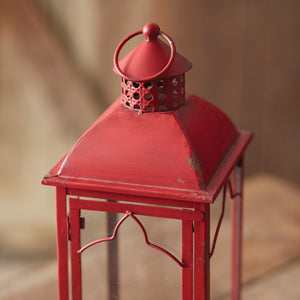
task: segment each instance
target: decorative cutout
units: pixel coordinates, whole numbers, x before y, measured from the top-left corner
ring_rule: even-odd
[[[159,88],[164,88],[166,85],[164,81],[165,80],[159,80],[157,85],[158,85]]]
[[[133,96],[135,100],[139,100],[140,98],[140,94],[138,93],[134,93]]]
[[[176,77],[175,76],[172,80],[172,83],[175,87],[178,83],[178,81]]]
[[[128,108],[132,110],[136,110],[144,112],[155,112],[170,111],[176,109],[182,105],[185,101],[185,97],[184,74],[179,75],[170,77],[161,79],[161,78],[154,79],[153,81],[139,82],[135,82],[122,78],[121,82],[122,96],[122,101],[124,105]],[[176,86],[176,89],[173,87]],[[149,92],[151,89],[151,93]]]
[[[150,90],[150,88],[151,90],[153,86],[151,82],[145,82],[144,85],[145,88]]]
[[[147,101],[151,101],[153,97],[152,96],[151,94],[147,94],[146,93],[145,98]]]
[[[236,192],[238,193],[233,193],[233,190],[232,185],[230,179],[228,179],[223,188],[222,205],[222,209],[218,222],[213,240],[209,256],[209,258],[211,258],[214,252],[216,244],[217,239],[222,222],[225,210],[225,206],[227,189],[227,184],[229,188],[229,194],[231,199],[233,199],[237,196],[241,196],[242,198],[242,193]]]

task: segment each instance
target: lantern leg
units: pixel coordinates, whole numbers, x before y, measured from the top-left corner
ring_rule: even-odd
[[[56,217],[57,223],[57,253],[58,275],[58,300],[69,300],[69,292],[68,269],[68,225],[66,205],[66,192],[65,188],[57,187],[56,190],[56,211],[57,219]]]
[[[71,237],[71,261],[72,283],[72,300],[82,300],[82,295],[81,260],[81,254],[78,254],[78,250],[79,250],[81,246],[80,239],[80,209],[70,208],[70,224],[71,224],[70,228],[71,232],[70,231]]]
[[[182,223],[182,260],[183,264],[182,273],[182,300],[191,300],[193,296],[193,222],[191,221],[187,221],[183,220]]]
[[[199,211],[199,213],[203,213],[204,219],[202,222],[196,221],[194,223],[194,300],[208,300],[210,296],[210,274],[209,270],[210,264],[209,254],[210,250],[210,209],[209,204],[197,204],[194,211]]]
[[[242,227],[243,195],[243,161],[242,157],[236,166],[232,175],[233,192],[233,196],[231,208],[232,224],[232,269],[231,292],[231,300],[241,300],[241,270],[242,256]]]
[[[107,267],[108,275],[108,299],[111,300],[118,300],[119,298],[119,291],[118,284],[119,280],[118,276],[118,240],[114,239],[107,244],[108,250],[108,263]],[[112,236],[114,230],[117,223],[117,215],[116,213],[108,212],[107,215],[107,236]]]

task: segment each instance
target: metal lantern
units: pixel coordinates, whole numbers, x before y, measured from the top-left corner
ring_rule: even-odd
[[[216,242],[224,211],[221,214],[214,238],[210,241],[210,206],[223,188],[223,211],[227,187],[232,199],[232,299],[240,299],[242,197],[243,169],[243,154],[252,136],[250,132],[238,131],[226,115],[216,107],[198,96],[185,94],[185,74],[191,67],[191,63],[176,52],[174,43],[170,37],[159,29],[158,25],[149,22],[143,29],[133,33],[124,39],[117,48],[114,57],[114,71],[121,76],[121,97],[108,108],[43,179],[43,184],[56,186],[57,220],[57,236],[59,299],[64,300],[69,299],[68,245],[70,245],[71,287],[73,300],[82,299],[81,276],[81,255],[88,248],[98,243],[112,240],[118,229],[127,218],[133,219],[141,229],[148,245],[162,252],[176,262],[182,271],[182,300],[200,299],[209,299],[209,275],[210,261]],[[178,258],[160,246],[149,242],[146,230],[139,218],[140,215],[182,220],[182,257]],[[124,214],[116,226],[111,237],[96,240],[86,245],[80,245],[80,230],[83,226],[80,216],[80,210],[89,210]],[[119,62],[119,54],[121,49],[128,40],[142,33],[146,36],[144,40]],[[160,34],[168,43],[158,38]]]

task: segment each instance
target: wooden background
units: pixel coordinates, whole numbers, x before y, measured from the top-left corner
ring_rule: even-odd
[[[112,72],[112,56],[117,45],[126,35],[141,28],[146,22],[155,22],[174,39],[178,51],[193,63],[193,68],[186,75],[187,91],[205,98],[225,111],[239,129],[254,131],[255,137],[246,155],[247,176],[263,172],[271,174],[293,183],[300,185],[300,171],[299,154],[300,150],[299,51],[300,0],[230,0],[226,1],[132,0],[125,1],[83,0],[0,0],[0,197],[2,214],[0,220],[0,263],[20,257],[53,257],[55,252],[55,221],[54,190],[40,185],[41,178],[54,165],[93,122],[120,94],[120,78]]]

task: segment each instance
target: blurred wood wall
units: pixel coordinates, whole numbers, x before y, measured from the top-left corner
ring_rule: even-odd
[[[117,45],[126,35],[141,28],[145,23],[155,22],[174,39],[178,52],[193,62],[193,69],[187,73],[187,91],[203,97],[221,108],[240,129],[254,131],[255,138],[247,153],[247,174],[269,172],[299,184],[300,123],[299,52],[300,0],[215,0],[211,1],[147,0],[110,0],[63,0],[0,0],[0,136],[1,142],[0,155],[0,189],[3,214],[0,221],[0,248],[25,249],[27,244],[46,249],[55,245],[53,191],[40,185],[40,179],[64,154],[89,125],[120,95],[120,78],[112,72],[112,56]],[[51,234],[51,241],[45,231],[49,226]],[[16,235],[8,234],[7,228],[16,231]],[[22,228],[15,221],[16,211]],[[135,45],[130,43],[127,50]],[[42,224],[38,229],[35,224]]]

